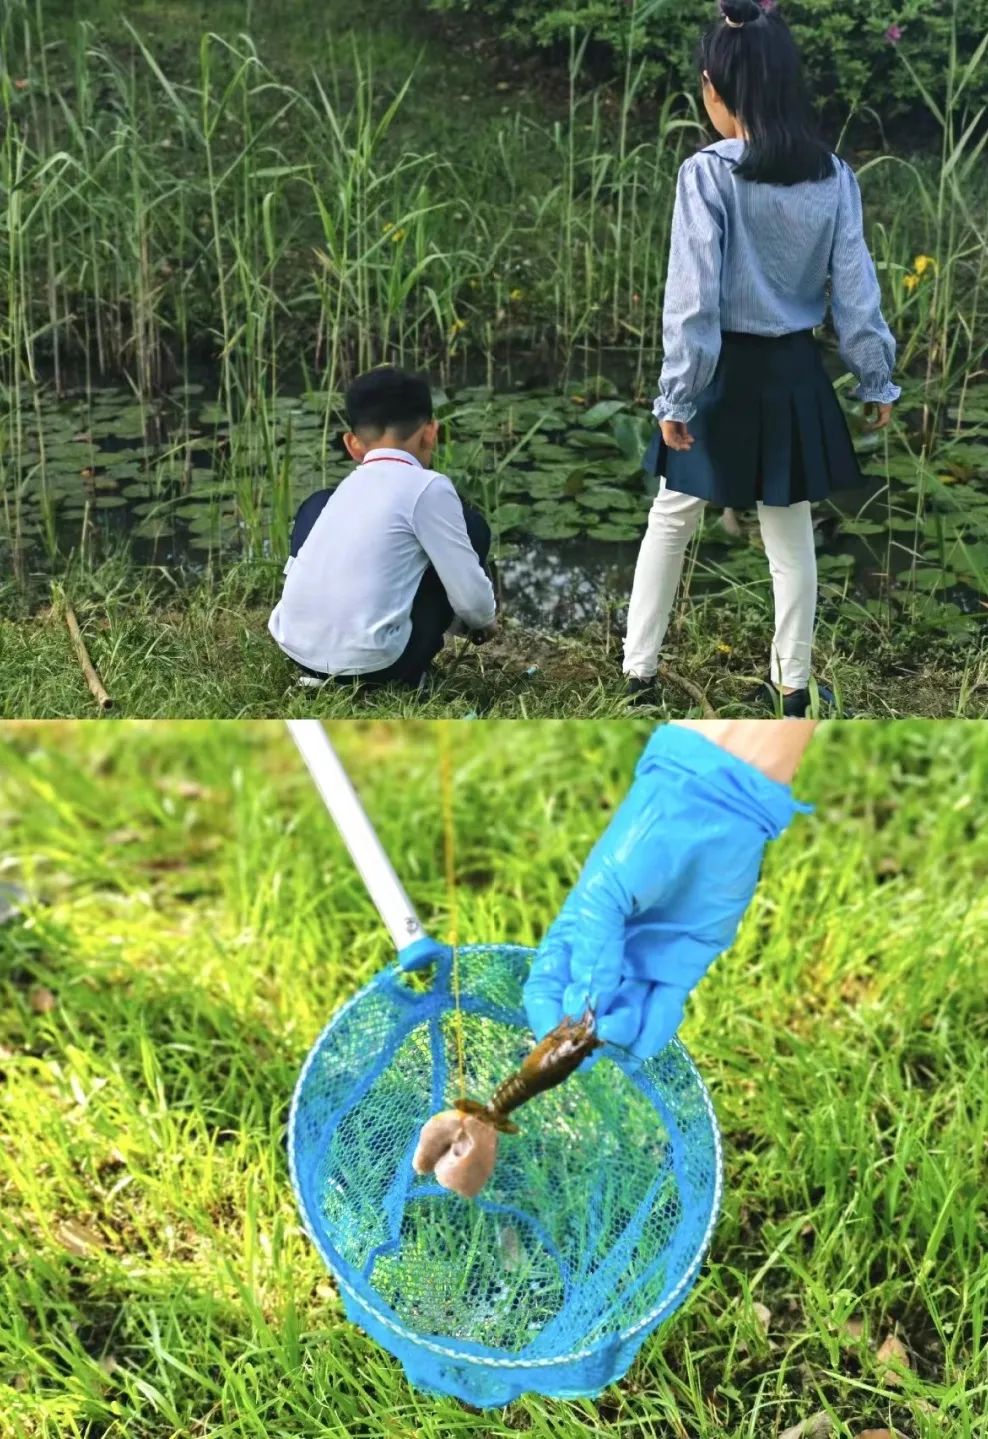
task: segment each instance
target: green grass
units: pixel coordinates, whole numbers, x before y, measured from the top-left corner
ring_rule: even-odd
[[[278,651],[266,628],[271,605],[256,567],[248,564],[181,589],[153,570],[135,576],[123,556],[95,571],[79,571],[68,587],[90,655],[114,703],[113,715],[137,718],[269,718],[291,715],[404,717],[598,717],[628,715],[620,669],[621,639],[617,627],[600,624],[574,638],[531,630],[508,617],[498,640],[480,650],[458,639],[436,661],[436,683],[425,701],[392,687],[363,697],[345,687],[328,687],[317,694],[297,691],[295,666]],[[859,606],[850,624],[841,581],[822,586],[830,610],[821,611],[815,650],[815,675],[836,693],[841,714],[878,718],[911,716],[982,718],[988,716],[988,651],[985,639],[964,631],[951,640],[940,636],[941,620],[920,595],[918,608],[878,618]],[[667,664],[699,691],[708,707],[722,716],[757,714],[744,700],[767,670],[773,624],[768,574],[740,586],[724,575],[719,590],[682,599],[669,637]],[[58,604],[28,607],[13,585],[0,590],[0,718],[91,718],[97,712],[73,651]],[[697,695],[666,680],[657,714],[675,717],[704,714]]]
[[[608,1430],[637,1439],[770,1439],[811,1412],[830,1412],[840,1439],[888,1425],[915,1439],[975,1439],[988,1433],[984,1155],[988,1135],[984,936],[988,928],[988,726],[907,722],[824,727],[811,746],[796,788],[817,807],[770,849],[762,885],[737,941],[696,993],[684,1034],[711,1086],[726,1139],[727,1193],[710,1260],[688,1305],[646,1345],[628,1377],[594,1404],[526,1400],[484,1417],[410,1390],[395,1362],[344,1320],[330,1280],[298,1225],[283,1152],[287,1102],[305,1051],[334,1007],[389,960],[388,944],[281,725],[5,725],[0,732],[1,879],[19,882],[32,896],[24,920],[0,927],[0,1103],[0,1433],[7,1439],[273,1439],[279,1436],[574,1437]],[[457,725],[454,741],[462,935],[536,943],[626,784],[650,723]],[[333,735],[427,924],[443,933],[444,894],[435,726],[375,723],[334,726]],[[893,1331],[907,1347],[910,1366],[897,1385],[882,1372],[876,1350]]]

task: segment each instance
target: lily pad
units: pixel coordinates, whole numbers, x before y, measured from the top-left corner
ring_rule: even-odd
[[[841,520],[841,529],[844,533],[861,536],[881,534],[886,532],[886,526],[880,522],[851,518],[846,518]]]
[[[613,434],[606,430],[575,430],[568,433],[567,438],[567,444],[578,449],[594,451],[606,456],[608,452],[619,451],[618,443]]]
[[[556,517],[548,515],[541,515],[533,520],[527,527],[528,532],[540,539],[557,540],[573,538],[580,534],[580,526],[562,522]]]
[[[132,532],[135,537],[155,541],[170,538],[174,535],[174,526],[170,520],[162,518],[148,518],[135,527]]]
[[[619,399],[605,399],[599,401],[581,416],[579,422],[584,428],[595,429],[605,424],[621,411],[626,409],[626,401]]]
[[[517,527],[523,524],[530,512],[526,507],[520,504],[508,502],[497,507],[494,513],[492,523],[494,527],[502,531]]]
[[[634,497],[619,489],[604,485],[590,489],[577,495],[577,503],[588,508],[600,511],[618,509],[626,509],[637,508],[637,501]]]
[[[641,526],[613,522],[595,525],[589,532],[592,539],[613,542],[631,541],[640,538],[642,531]]]
[[[956,576],[949,571],[939,569],[923,568],[918,568],[914,571],[907,572],[903,577],[903,583],[908,587],[914,588],[925,591],[933,591],[947,586],[956,581]]]

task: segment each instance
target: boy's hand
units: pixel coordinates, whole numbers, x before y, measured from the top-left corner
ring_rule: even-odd
[[[489,625],[481,629],[473,629],[468,632],[468,637],[471,642],[476,645],[482,645],[488,642],[495,637],[498,633],[499,628],[496,620]]]
[[[689,432],[687,424],[683,422],[667,420],[661,422],[660,428],[665,442],[669,449],[680,451],[688,451],[694,443],[694,438]]]
[[[890,403],[887,404],[874,402],[866,404],[865,409],[866,428],[870,431],[876,431],[886,427],[891,421],[894,406]]]

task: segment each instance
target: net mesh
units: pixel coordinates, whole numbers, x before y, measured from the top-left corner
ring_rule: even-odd
[[[400,1359],[413,1383],[483,1406],[503,1404],[529,1390],[565,1397],[594,1394],[625,1372],[645,1336],[681,1303],[696,1276],[720,1197],[720,1152],[716,1125],[705,1089],[685,1049],[677,1041],[637,1070],[617,1050],[516,1112],[521,1134],[501,1137],[494,1174],[478,1199],[468,1202],[413,1171],[412,1157],[422,1123],[458,1096],[454,1005],[447,964],[429,987],[395,969],[383,972],[332,1019],[309,1056],[296,1091],[288,1136],[293,1179],[308,1230],[337,1277],[348,1315]],[[467,1094],[485,1101],[533,1044],[520,999],[533,951],[513,946],[467,946],[458,953]]]

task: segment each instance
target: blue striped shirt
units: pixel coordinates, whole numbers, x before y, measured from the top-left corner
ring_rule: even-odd
[[[744,151],[744,140],[722,140],[686,160],[679,171],[663,317],[664,362],[654,412],[658,420],[690,421],[696,410],[695,400],[715,376],[723,330],[775,336],[817,327],[825,320],[828,294],[841,357],[859,381],[854,397],[866,402],[892,403],[902,392],[891,380],[896,343],[883,317],[879,282],[864,236],[860,189],[851,167],[835,156],[833,178],[786,186],[736,179],[733,167]]]

